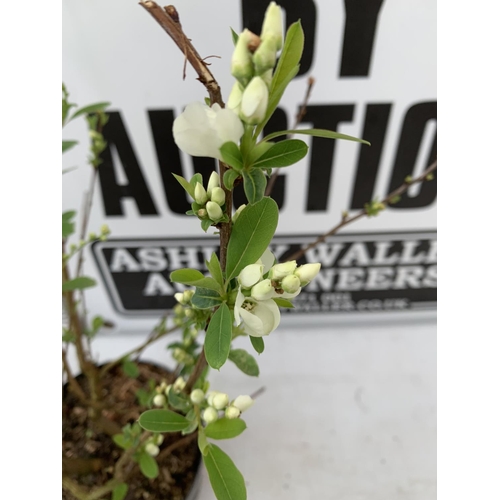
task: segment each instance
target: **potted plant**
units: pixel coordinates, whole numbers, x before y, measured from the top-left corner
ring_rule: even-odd
[[[193,477],[199,458],[203,461],[217,499],[245,500],[246,488],[242,473],[219,445],[220,440],[237,438],[246,428],[243,415],[255,402],[251,395],[225,393],[223,387],[209,387],[208,368],[221,369],[229,359],[247,376],[259,375],[255,353],[264,353],[265,337],[275,331],[280,321],[280,308],[293,308],[293,299],[317,276],[321,264],[301,264],[304,252],[348,224],[364,216],[376,216],[412,185],[430,178],[437,164],[431,165],[419,178],[406,178],[405,183],[382,200],[368,200],[363,210],[353,215],[344,214],[337,225],[303,249],[279,263],[268,248],[277,228],[279,212],[271,192],[277,169],[289,167],[307,155],[307,143],[293,137],[302,134],[369,144],[365,141],[324,129],[286,129],[261,138],[261,133],[298,70],[305,38],[299,21],[291,25],[283,37],[280,7],[272,1],[266,12],[260,36],[247,30],[233,35],[234,51],[230,70],[235,81],[226,105],[215,77],[183,31],[174,6],[162,8],[148,0],[140,3],[173,39],[197,73],[209,96],[205,102],[192,102],[174,122],[173,133],[177,146],[190,155],[216,158],[219,166],[206,185],[199,173],[188,179],[174,175],[193,202],[187,214],[199,220],[202,231],[216,230],[220,237],[220,250],[206,261],[207,273],[187,268],[172,272],[169,279],[188,288],[175,296],[178,302],[171,316],[165,317],[145,343],[100,367],[90,357],[91,340],[105,324],[103,318],[86,319],[82,306],[84,289],[96,283],[82,274],[81,253],[86,245],[107,237],[109,230],[105,227],[97,234],[86,234],[95,173],[83,215],[79,244],[67,246],[74,229],[74,212],[63,214],[63,297],[69,317],[63,340],[75,347],[82,375],[75,377],[67,363],[67,348],[63,348],[63,364],[67,380],[64,422],[69,428],[65,445],[63,488],[67,499],[134,498],[146,491],[155,498],[179,498],[188,493],[167,491],[175,473],[164,459],[181,450],[186,466],[183,475]],[[149,344],[176,330],[182,331],[182,341],[167,345],[178,366],[172,374],[134,359]],[[107,120],[102,103],[76,111],[71,119],[86,113],[90,129],[91,149],[90,163],[95,172],[99,165],[99,155],[105,147],[103,129]],[[233,210],[233,189],[242,183],[247,203]],[[248,337],[248,350],[231,348],[234,338]],[[72,106],[63,88],[63,126]],[[73,275],[68,263],[76,259]]]

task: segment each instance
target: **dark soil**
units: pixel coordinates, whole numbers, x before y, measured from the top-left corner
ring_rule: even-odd
[[[63,441],[62,445],[63,461],[63,471],[87,490],[103,485],[113,477],[114,464],[120,456],[123,450],[114,443],[109,435],[103,432],[89,417],[87,410],[65,385],[63,392]],[[150,480],[143,476],[135,464],[127,482],[129,489],[125,500],[147,499],[152,500],[184,500],[191,489],[200,461],[200,455],[194,435],[183,436],[179,433],[164,434],[164,441],[160,447],[161,451],[157,459],[160,471],[158,479]],[[148,380],[154,379],[158,385],[163,380],[172,383],[172,375],[160,367],[147,363],[139,363],[140,375],[135,380],[125,375],[120,367],[108,372],[101,381],[106,407],[111,408],[105,411],[106,417],[114,421],[120,428],[129,423],[134,423],[146,408],[139,406],[135,393],[140,388],[146,389]],[[62,500],[77,500],[71,493],[63,491]],[[172,451],[165,455],[165,450],[182,439],[182,443]],[[84,380],[77,378],[85,392],[89,392]],[[78,474],[74,472],[69,475],[68,470],[79,470]],[[103,498],[112,498],[110,494]]]

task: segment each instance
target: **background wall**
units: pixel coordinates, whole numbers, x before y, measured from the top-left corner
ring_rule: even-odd
[[[376,218],[359,221],[305,258],[323,262],[322,276],[297,309],[270,338],[260,359],[261,376],[257,382],[225,368],[211,379],[232,394],[251,392],[264,385],[268,388],[248,415],[249,432],[226,447],[249,481],[249,498],[429,499],[435,497],[435,273],[436,182],[413,188],[401,202]],[[168,172],[209,172],[213,165],[205,159],[192,159],[174,148],[169,125],[188,102],[205,98],[204,90],[188,67],[186,81],[182,81],[183,56],[153,19],[136,2],[67,0],[63,6],[63,77],[72,101],[82,105],[97,101],[110,100],[112,115],[105,134],[111,146],[106,153],[89,229],[94,230],[106,222],[113,232],[108,245],[96,245],[86,259],[86,273],[106,283],[88,292],[87,305],[92,314],[100,314],[115,325],[95,345],[102,359],[117,354],[147,334],[175,292],[164,278],[185,259],[201,261],[203,247],[217,241],[202,238],[197,220],[183,215],[187,201]],[[343,209],[353,212],[375,196],[383,197],[409,175],[418,175],[436,156],[436,3],[430,0],[340,1],[283,1],[287,25],[301,17],[307,39],[301,73],[291,84],[268,131],[290,127],[312,75],[316,81],[303,126],[329,128],[372,141],[372,148],[342,141],[309,140],[310,154],[286,172],[274,192],[282,210],[274,249],[286,252],[335,225]],[[184,29],[203,56],[216,54],[211,67],[227,97],[233,81],[228,70],[232,48],[229,25],[239,32],[244,25],[258,30],[267,1],[191,0],[177,4]],[[64,130],[64,139],[78,139],[82,145],[64,155],[64,167],[79,166],[63,177],[63,209],[80,209],[83,190],[89,181],[84,121],[72,123]],[[165,362],[165,350],[159,345],[146,355]],[[152,279],[154,294],[143,293]],[[383,276],[383,284],[374,285],[374,275]]]

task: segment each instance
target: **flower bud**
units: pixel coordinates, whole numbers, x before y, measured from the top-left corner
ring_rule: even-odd
[[[208,201],[206,205],[207,212],[210,219],[215,222],[219,221],[223,216],[223,213],[221,208],[217,203],[212,201]]]
[[[164,390],[166,396],[168,396],[169,392],[172,387],[172,384],[170,384],[166,386]]]
[[[233,110],[235,113],[239,114],[239,110],[240,108],[243,91],[241,84],[237,80],[234,84],[226,104],[226,108]]]
[[[261,43],[256,51],[253,56],[253,62],[255,66],[255,71],[257,75],[261,75],[268,70],[273,69],[275,65],[276,61],[276,53],[275,42],[272,38],[268,38]]]
[[[207,193],[208,197],[211,197],[212,190],[216,187],[220,187],[220,178],[218,173],[214,171],[213,171],[209,179],[209,181],[207,187]]]
[[[218,412],[213,407],[209,406],[203,412],[202,417],[204,421],[208,424],[217,420],[218,418]]]
[[[206,396],[208,405],[211,406],[213,405],[213,398],[219,393],[216,391],[209,391]]]
[[[262,27],[261,36],[262,41],[272,40],[275,46],[276,52],[282,48],[283,40],[283,24],[281,7],[273,1],[269,5],[266,11]]]
[[[241,413],[241,411],[237,408],[234,406],[230,406],[225,410],[225,414],[226,418],[230,419],[234,419],[239,417]]]
[[[301,285],[300,280],[296,275],[292,274],[287,276],[282,280],[281,284],[281,288],[287,293],[292,293],[292,294],[296,292],[300,289]]]
[[[257,76],[253,78],[245,89],[243,93],[240,112],[240,118],[247,123],[251,125],[256,125],[263,121],[267,110],[269,93],[267,86],[263,79]]]
[[[280,280],[293,273],[296,269],[297,265],[296,261],[291,261],[273,266],[270,271],[270,278],[276,280]]]
[[[190,398],[193,403],[198,405],[202,403],[205,398],[205,396],[204,392],[200,389],[195,389],[190,393]]]
[[[246,395],[239,395],[232,404],[232,406],[236,407],[238,409],[242,412],[243,412],[249,408],[254,404],[254,401],[250,396]]]
[[[159,447],[155,444],[151,442],[147,444],[146,443],[145,449],[146,453],[150,454],[149,455],[154,457],[158,455],[160,451]]]
[[[164,395],[160,394],[156,394],[153,399],[153,403],[155,406],[162,407],[166,404],[166,399]]]
[[[306,285],[316,277],[319,272],[321,265],[320,263],[311,263],[300,266],[296,269],[294,273],[300,280],[302,286]]]
[[[178,377],[174,383],[173,385],[174,391],[179,392],[183,390],[186,384],[185,380],[181,377]]]
[[[163,435],[159,434],[157,434],[153,436],[154,442],[157,446],[159,446],[164,442],[164,438]]]
[[[273,71],[272,69],[268,69],[270,70],[266,71],[260,75],[263,80],[266,84],[269,89],[270,87],[273,76]]]
[[[205,189],[201,183],[197,182],[195,187],[194,196],[195,200],[198,205],[203,205],[207,202],[208,198],[207,194],[205,190]]]
[[[185,290],[183,293],[183,299],[185,304],[188,304],[191,300],[195,292],[195,290],[191,289],[189,290]]]
[[[234,224],[242,211],[246,206],[245,203],[238,208],[232,218],[232,221]]]
[[[262,279],[263,265],[259,264],[252,264],[245,267],[240,273],[238,280],[241,287],[246,288],[251,288]]]
[[[174,298],[181,304],[185,304],[184,299],[184,294],[181,292],[179,292],[174,294]]]
[[[196,212],[198,217],[202,219],[206,218],[207,216],[207,210],[203,208],[201,208]]]
[[[212,202],[214,202],[221,206],[225,204],[225,194],[222,188],[218,187],[216,187],[212,190],[210,198]]]
[[[271,283],[271,279],[265,279],[252,287],[251,292],[251,296],[256,300],[267,300],[274,296],[275,290]]]
[[[252,32],[246,29],[239,35],[232,57],[231,64],[231,75],[242,82],[244,85],[253,77],[253,67],[251,54],[249,50],[248,45],[255,36]]]
[[[218,410],[221,410],[227,406],[229,402],[229,398],[227,394],[223,393],[219,393],[214,396],[213,401],[213,407]]]

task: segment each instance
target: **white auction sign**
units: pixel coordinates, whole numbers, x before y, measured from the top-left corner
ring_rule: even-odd
[[[172,122],[189,102],[203,100],[207,94],[189,65],[183,81],[184,55],[156,22],[136,1],[110,0],[68,0],[63,3],[63,80],[70,93],[70,101],[83,105],[101,101],[111,101],[110,119],[103,132],[109,145],[102,157],[89,231],[97,231],[104,222],[112,231],[108,241],[95,243],[86,254],[85,274],[99,279],[99,286],[89,290],[85,304],[92,314],[100,314],[122,330],[150,328],[164,311],[174,304],[173,294],[182,288],[167,281],[170,271],[184,266],[204,270],[204,261],[217,247],[218,240],[211,229],[205,236],[196,217],[185,215],[190,202],[171,172],[190,178],[197,171],[207,179],[215,160],[191,157],[178,150],[172,138]],[[307,156],[296,165],[283,170],[272,193],[280,208],[280,221],[272,249],[282,259],[334,226],[345,209],[352,215],[375,197],[382,199],[409,176],[416,176],[436,159],[436,0],[281,0],[287,26],[301,18],[306,42],[300,72],[290,85],[266,132],[291,128],[312,76],[315,81],[301,127],[330,129],[371,141],[371,147],[348,141],[338,141],[302,136],[310,148]],[[436,298],[436,179],[411,187],[399,202],[375,217],[359,220],[304,255],[302,262],[322,262],[321,275],[297,298],[294,314],[329,313],[355,319],[368,314],[375,319],[380,312],[434,309]],[[226,97],[233,84],[229,69],[233,45],[229,26],[239,33],[245,26],[258,33],[268,0],[184,0],[176,5],[183,29],[201,55],[206,58]],[[63,156],[63,167],[79,167],[63,176],[63,210],[81,210],[82,197],[89,184],[91,169],[86,163],[88,138],[85,120],[71,122],[62,132],[65,139],[76,139],[81,143]],[[245,202],[242,191],[235,195],[237,204]]]

